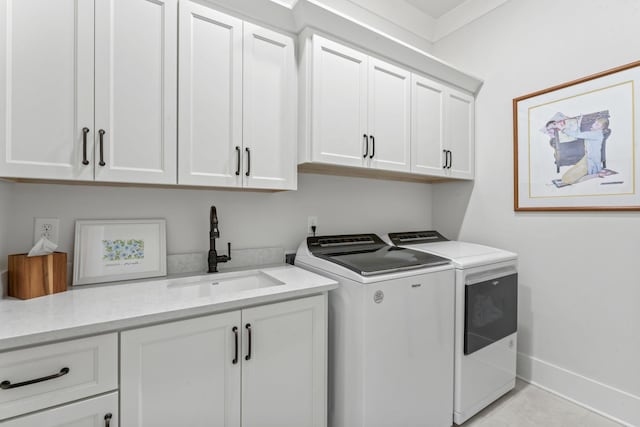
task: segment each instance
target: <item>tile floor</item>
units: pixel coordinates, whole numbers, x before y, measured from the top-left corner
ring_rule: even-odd
[[[461,426],[465,427],[619,427],[619,424],[528,383],[518,380],[515,389],[482,411]]]

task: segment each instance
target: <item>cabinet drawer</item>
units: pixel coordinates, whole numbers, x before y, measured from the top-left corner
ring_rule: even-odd
[[[7,418],[116,389],[118,382],[118,347],[117,334],[110,334],[24,349],[0,353],[0,419]]]
[[[12,420],[0,423],[2,427],[118,427],[118,392],[109,394],[66,405],[41,412],[12,419]]]

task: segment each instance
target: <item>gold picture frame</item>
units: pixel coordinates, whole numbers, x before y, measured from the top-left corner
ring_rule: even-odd
[[[514,211],[575,211],[640,210],[640,189],[637,181],[640,174],[640,161],[636,135],[640,118],[640,112],[634,107],[640,88],[640,60],[599,73],[513,99],[514,141]]]

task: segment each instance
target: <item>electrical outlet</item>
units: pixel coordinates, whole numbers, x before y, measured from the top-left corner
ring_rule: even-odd
[[[55,218],[34,218],[34,244],[43,237],[45,237],[53,243],[58,244],[59,230],[59,219]]]
[[[318,233],[318,217],[314,216],[308,216],[308,220],[307,233],[309,235],[313,235]],[[312,227],[314,227],[315,225],[315,234]]]

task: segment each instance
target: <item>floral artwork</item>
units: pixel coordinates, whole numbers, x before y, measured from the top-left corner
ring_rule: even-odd
[[[166,221],[162,219],[94,219],[92,220],[76,220],[75,237],[73,279],[73,285],[80,285],[110,282],[120,282],[125,283],[130,280],[166,276]]]
[[[139,260],[144,259],[144,240],[140,239],[129,239],[127,240],[121,239],[115,240],[102,240],[103,250],[103,260],[108,261]]]

